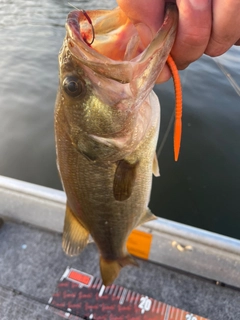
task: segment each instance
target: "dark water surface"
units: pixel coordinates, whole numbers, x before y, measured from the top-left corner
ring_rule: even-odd
[[[150,206],[153,212],[159,216],[227,235],[240,239],[240,66],[240,49],[234,46],[230,51],[221,57],[215,59],[205,56],[182,72],[184,105],[183,112],[183,132],[181,153],[178,164],[173,161],[172,129],[167,135],[167,129],[174,107],[173,85],[171,81],[155,88],[162,105],[162,118],[159,144],[160,148],[159,163],[162,176],[154,181]],[[72,10],[67,1],[59,0],[44,0],[40,2],[29,0],[0,0],[0,72],[1,76],[0,87],[0,148],[1,152],[0,165],[0,174],[54,188],[61,188],[55,164],[55,152],[53,126],[53,113],[58,80],[57,56],[65,34],[64,25],[67,13]],[[70,1],[74,5],[83,9],[110,8],[116,5],[114,0],[91,1]]]

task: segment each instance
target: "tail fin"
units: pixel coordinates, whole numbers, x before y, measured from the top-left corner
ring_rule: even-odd
[[[130,255],[128,255],[124,257],[117,260],[105,260],[104,258],[100,257],[100,268],[102,280],[104,285],[106,286],[111,285],[118,276],[121,269],[123,267],[127,265],[131,265],[138,266],[138,264],[134,258]]]

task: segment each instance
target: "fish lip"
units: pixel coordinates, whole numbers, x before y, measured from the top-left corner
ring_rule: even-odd
[[[69,13],[67,18],[66,25],[67,32],[71,39],[76,38],[82,41],[83,39],[81,35],[79,21],[80,21],[80,17],[81,11],[77,10],[75,10]]]
[[[83,10],[74,10],[69,13],[67,17],[66,26],[67,33],[70,47],[71,45],[71,40],[76,43],[76,42],[80,41],[83,45],[95,51],[95,50],[91,48],[91,43],[95,42],[94,41],[94,29],[93,30],[93,38],[91,42],[87,42],[83,37],[81,33],[80,26],[81,16],[85,16],[89,22],[91,28],[94,28],[94,27],[89,20],[90,19],[88,15],[85,15],[86,12]],[[166,2],[165,9],[165,13],[163,22],[156,34],[161,30],[164,31],[165,28],[167,32],[169,28],[169,24],[171,24],[171,12],[179,10],[174,2]]]
[[[164,18],[163,22],[158,31],[159,33],[159,30],[164,28],[167,24],[168,25],[170,19],[171,13],[175,11],[176,12],[178,12],[178,8],[176,4],[177,3],[171,2],[166,2],[165,7],[165,11]]]

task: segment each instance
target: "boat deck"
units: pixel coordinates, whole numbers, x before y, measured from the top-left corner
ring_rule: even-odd
[[[66,256],[61,249],[61,234],[28,225],[7,220],[0,229],[0,320],[7,320],[41,320],[46,319],[59,320],[63,318],[44,308],[55,291],[58,282],[68,265],[99,277],[98,253],[94,243],[89,244],[80,256],[72,258]],[[138,259],[140,267],[127,267],[123,269],[116,283],[127,288],[200,316],[214,320],[240,319],[240,292],[236,289],[231,287],[218,285],[212,281],[169,268],[161,265]]]

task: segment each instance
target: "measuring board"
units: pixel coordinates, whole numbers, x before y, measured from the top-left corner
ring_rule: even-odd
[[[207,319],[187,312],[183,310],[176,308],[156,300],[150,297],[145,296],[118,285],[113,285],[105,287],[100,279],[84,272],[68,267],[61,278],[54,295],[49,300],[46,309],[51,310],[66,319],[77,320],[81,319],[90,320],[207,320]]]

